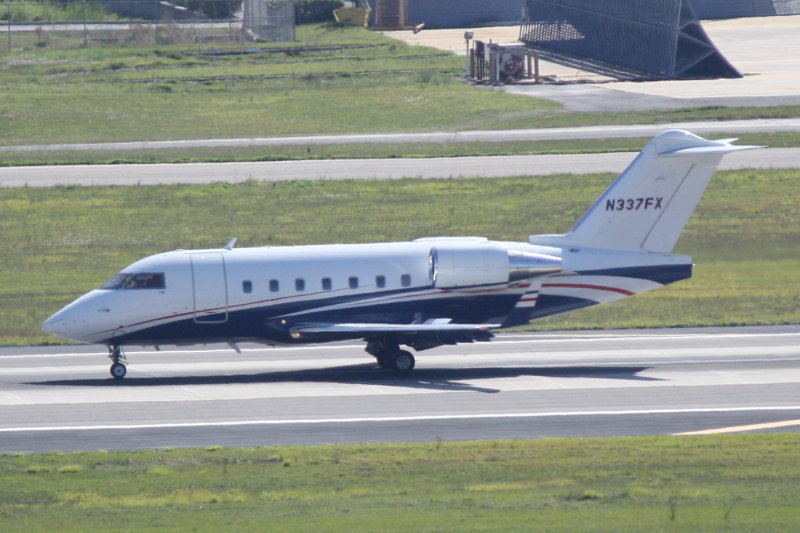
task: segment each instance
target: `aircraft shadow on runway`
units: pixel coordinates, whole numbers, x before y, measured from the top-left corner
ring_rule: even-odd
[[[121,386],[136,387],[287,383],[291,382],[378,385],[419,389],[429,389],[441,391],[468,391],[490,393],[498,393],[499,389],[476,386],[466,382],[475,380],[524,377],[557,378],[586,378],[637,381],[662,381],[661,379],[637,375],[649,367],[637,366],[590,366],[510,368],[497,367],[442,369],[417,369],[406,377],[392,372],[378,369],[374,364],[361,364],[333,368],[272,372],[253,374],[146,377],[126,377],[123,381],[110,378],[94,379],[57,380],[27,383],[31,385],[101,387]]]

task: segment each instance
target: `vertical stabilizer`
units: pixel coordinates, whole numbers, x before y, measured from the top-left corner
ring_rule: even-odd
[[[562,236],[531,237],[531,242],[582,246],[622,250],[658,252],[670,252],[673,248],[701,197],[723,155],[730,152],[756,147],[750,146],[734,146],[729,143],[736,139],[710,141],[681,130],[669,130],[660,134],[650,141],[628,167],[599,198],[569,232]]]

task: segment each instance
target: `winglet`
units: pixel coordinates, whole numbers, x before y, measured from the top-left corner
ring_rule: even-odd
[[[224,249],[229,251],[233,249],[238,239],[234,237],[224,246]]]

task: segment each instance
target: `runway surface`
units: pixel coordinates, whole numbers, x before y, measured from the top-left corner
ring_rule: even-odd
[[[545,333],[500,335],[493,342],[440,348],[418,354],[416,371],[406,378],[378,368],[359,343],[283,348],[247,346],[240,355],[226,346],[164,351],[141,349],[128,351],[129,373],[122,382],[111,380],[103,347],[13,348],[0,350],[0,453],[106,449],[110,450],[215,445],[232,446],[456,440],[588,436],[678,434],[695,432],[796,431],[800,426],[800,326]]]
[[[596,154],[531,155],[441,158],[322,160],[222,163],[96,165],[41,166],[0,168],[0,187],[48,187],[60,185],[96,186],[109,185],[201,184],[218,182],[237,183],[251,180],[271,182],[286,180],[347,179],[390,179],[413,178],[440,179],[467,177],[537,176],[564,173],[582,174],[598,172],[620,173],[635,157],[637,153],[619,152]],[[750,168],[796,168],[800,159],[800,148],[771,148],[731,153],[724,158],[718,168],[724,170]]]

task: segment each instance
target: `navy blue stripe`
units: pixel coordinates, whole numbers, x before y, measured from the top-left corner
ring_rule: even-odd
[[[435,318],[451,318],[454,323],[475,324],[501,321],[515,307],[519,294],[487,294],[467,295],[455,292],[451,297],[430,299],[410,298],[366,305],[362,307],[321,311],[314,310],[335,303],[342,303],[342,297],[304,302],[292,302],[249,309],[229,311],[227,322],[213,323],[215,315],[203,316],[208,322],[198,323],[191,317],[178,321],[157,325],[114,338],[113,342],[121,344],[180,344],[184,342],[223,342],[231,340],[288,343],[298,342],[291,338],[289,330],[293,325],[312,322],[328,323],[355,322],[405,324]],[[335,338],[360,338],[364,335],[352,334]],[[375,294],[361,295],[361,299],[373,299]],[[287,316],[301,311],[303,316]],[[319,336],[314,336],[315,343],[321,340]],[[224,316],[220,314],[215,317],[224,320]]]
[[[599,275],[625,277],[641,279],[647,280],[659,283],[664,285],[692,277],[693,264],[680,264],[678,265],[659,265],[615,268],[594,270],[588,270],[577,272],[583,275]]]
[[[186,342],[217,342],[230,340],[289,343],[298,342],[289,336],[289,328],[295,324],[309,322],[356,322],[402,324],[433,318],[450,318],[456,323],[475,323],[502,322],[504,327],[526,324],[532,320],[595,305],[593,300],[545,294],[540,294],[534,308],[514,308],[519,298],[518,294],[483,294],[465,295],[461,293],[429,299],[414,297],[402,298],[403,294],[436,289],[432,287],[416,287],[377,293],[347,295],[309,301],[267,302],[260,307],[248,309],[230,309],[227,321],[219,323],[197,323],[192,316],[180,321],[152,326],[136,332],[104,341],[125,344],[180,344]],[[617,268],[583,271],[579,274],[615,276],[643,279],[665,284],[691,277],[692,264]],[[338,309],[322,312],[315,309],[376,299],[390,299],[356,308]],[[210,321],[216,318],[224,321],[224,315],[203,317]],[[302,316],[288,317],[299,312]],[[276,317],[287,317],[285,322]]]

